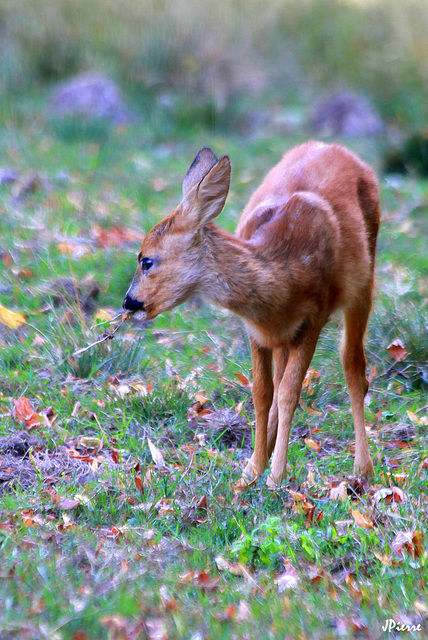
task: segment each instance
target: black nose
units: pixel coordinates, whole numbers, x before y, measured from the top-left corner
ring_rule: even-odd
[[[128,295],[127,294],[123,302],[123,308],[126,310],[133,311],[144,310],[144,305],[141,301],[136,300]]]

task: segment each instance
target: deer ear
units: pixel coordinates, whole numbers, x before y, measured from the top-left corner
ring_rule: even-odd
[[[192,163],[183,181],[183,197],[186,197],[191,190],[198,185],[218,161],[218,159],[210,148],[204,146],[198,153]]]
[[[197,221],[199,225],[204,225],[215,217],[220,214],[224,206],[230,185],[231,171],[231,164],[228,156],[222,156],[201,181],[197,187],[195,201],[193,205],[197,215]]]

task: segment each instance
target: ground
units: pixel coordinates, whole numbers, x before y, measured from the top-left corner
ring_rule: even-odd
[[[352,476],[353,429],[346,390],[337,352],[341,326],[332,323],[322,335],[297,411],[290,450],[288,483],[275,493],[266,489],[265,478],[243,493],[233,489],[251,449],[251,367],[249,345],[239,319],[194,300],[147,325],[123,323],[111,338],[85,349],[118,328],[114,321],[133,273],[141,236],[178,202],[183,177],[196,151],[205,144],[232,157],[232,189],[219,223],[232,232],[244,204],[265,173],[296,140],[277,136],[246,139],[194,130],[191,136],[175,131],[154,134],[148,124],[92,130],[53,126],[29,107],[26,114],[3,120],[0,142],[4,172],[0,187],[0,305],[0,456],[1,638],[116,639],[305,638],[392,638],[395,630],[383,631],[381,626],[408,625],[410,637],[421,638],[428,633],[427,498],[428,353],[427,334],[427,234],[428,184],[414,178],[381,178],[383,220],[379,239],[376,299],[367,337],[370,389],[366,405],[367,427],[376,475],[369,483]],[[378,168],[377,145],[353,140],[351,147]]]

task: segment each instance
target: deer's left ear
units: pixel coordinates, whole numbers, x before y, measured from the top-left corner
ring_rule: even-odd
[[[202,180],[218,161],[218,159],[212,150],[207,147],[203,147],[198,153],[192,163],[183,181],[183,198],[185,198],[194,187],[197,187]]]
[[[230,185],[231,173],[231,164],[228,156],[223,156],[202,180],[197,188],[195,205],[198,212],[198,222],[203,225],[211,220],[220,214],[224,206]]]
[[[228,156],[222,156],[202,179],[195,189],[192,189],[182,201],[181,210],[181,217],[184,223],[195,227],[200,227],[204,225],[215,217],[220,214],[224,206],[230,185],[231,169],[230,161]]]

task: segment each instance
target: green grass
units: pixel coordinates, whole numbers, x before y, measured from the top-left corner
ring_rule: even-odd
[[[418,625],[427,614],[427,469],[420,464],[428,457],[426,440],[427,342],[427,284],[426,208],[428,183],[413,180],[381,181],[384,219],[379,240],[377,294],[366,343],[372,380],[366,413],[377,476],[368,486],[349,479],[345,501],[330,500],[330,488],[351,475],[353,431],[345,385],[337,351],[340,331],[333,325],[324,330],[312,367],[321,373],[312,390],[303,391],[289,454],[289,484],[276,494],[267,490],[264,479],[241,495],[232,492],[246,458],[239,448],[229,450],[192,408],[196,393],[203,391],[212,410],[233,409],[241,402],[244,419],[254,420],[250,394],[234,374],[251,375],[249,344],[239,321],[230,314],[191,301],[143,328],[130,325],[117,332],[114,339],[74,357],[74,352],[92,342],[106,329],[74,302],[59,305],[55,285],[61,277],[77,284],[91,276],[100,287],[96,306],[117,313],[136,265],[137,239],[120,247],[97,245],[94,225],[146,231],[173,208],[180,195],[181,180],[197,148],[209,144],[220,154],[229,152],[234,167],[231,193],[219,223],[231,231],[250,193],[266,171],[296,139],[269,138],[246,140],[195,130],[185,139],[181,130],[148,135],[148,125],[112,133],[103,141],[58,137],[44,121],[23,121],[4,122],[0,142],[4,163],[19,172],[20,184],[0,186],[0,304],[27,316],[27,323],[15,331],[0,324],[0,436],[8,436],[26,427],[13,416],[14,400],[25,395],[37,412],[48,415],[39,432],[42,451],[33,450],[26,463],[36,473],[33,482],[0,493],[0,601],[2,638],[61,639],[146,637],[189,638],[313,638],[384,637],[380,627],[388,617]],[[84,471],[45,472],[38,462],[45,453],[48,460],[71,453],[83,456]],[[373,500],[376,489],[401,486],[407,502],[388,503],[388,498]],[[394,364],[385,348],[400,337],[409,353],[404,362]],[[315,509],[312,519],[296,505],[287,489],[304,492]],[[40,175],[35,189],[23,195],[22,187],[30,170]],[[355,148],[376,164],[373,146],[355,142]],[[147,439],[161,451],[165,464],[157,469]],[[351,512],[360,511],[371,523],[366,529],[357,525]],[[77,497],[80,504],[69,510],[60,507],[61,499]],[[323,444],[320,454],[305,445],[306,436]],[[407,531],[411,537],[402,552],[397,535]],[[236,573],[218,568],[217,556],[228,566]],[[61,250],[61,242],[71,245],[71,254]],[[0,473],[7,472],[0,454]]]

